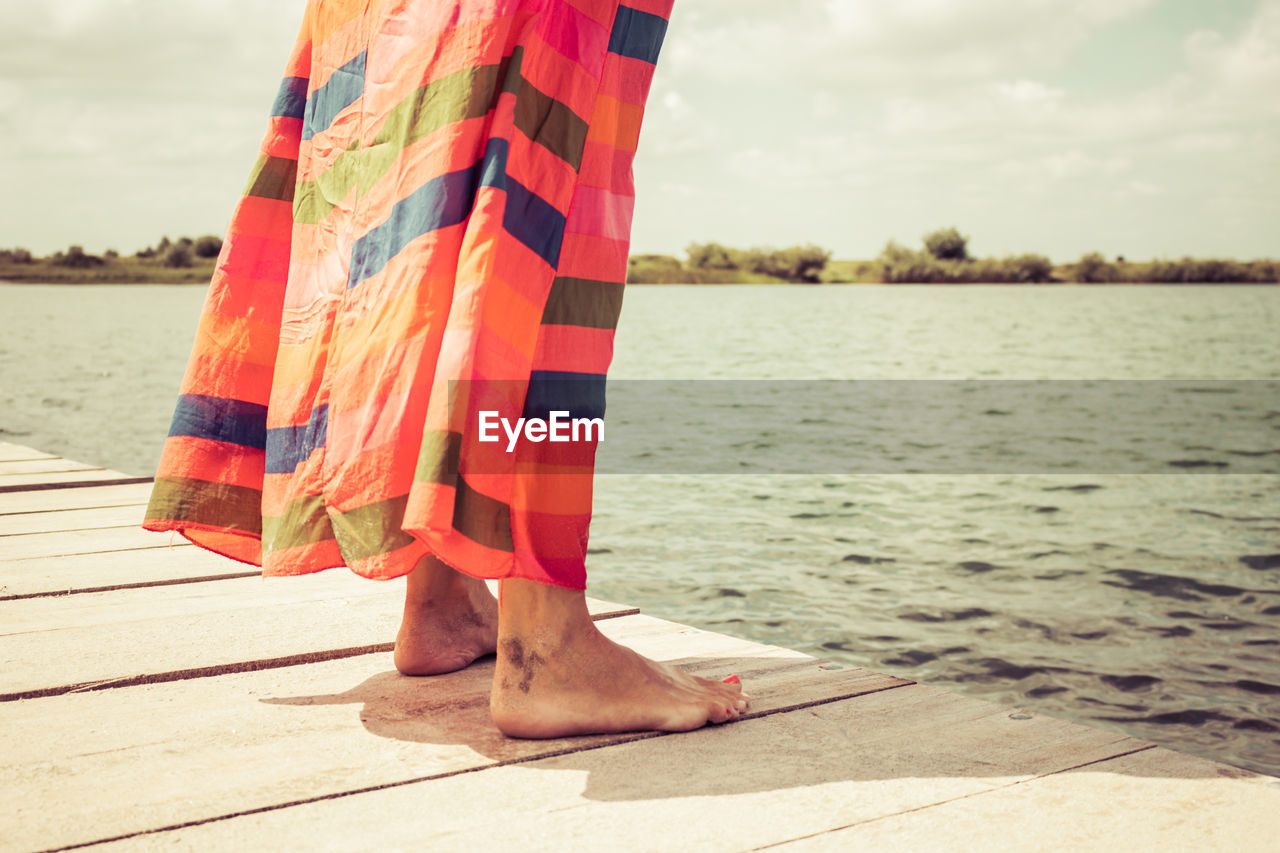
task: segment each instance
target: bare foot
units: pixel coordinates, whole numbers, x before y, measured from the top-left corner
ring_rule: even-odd
[[[507,736],[529,738],[650,730],[683,731],[736,719],[746,710],[748,701],[739,683],[725,683],[698,678],[669,665],[649,660],[603,636],[588,617],[583,593],[521,581],[503,581],[502,626],[490,706],[495,725]]]
[[[457,572],[433,557],[427,557],[409,574],[403,619],[395,643],[394,664],[402,674],[417,676],[435,675],[463,669],[478,658],[495,652],[498,621],[497,601],[483,581]]]

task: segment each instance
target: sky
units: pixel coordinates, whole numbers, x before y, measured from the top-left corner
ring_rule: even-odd
[[[841,258],[874,258],[890,239],[914,246],[935,227],[957,226],[979,256],[1039,251],[1062,263],[1094,250],[1135,260],[1181,256],[1280,257],[1280,0],[677,0],[650,98],[636,164],[637,202],[632,251],[679,254],[690,242],[716,241],[738,247],[817,243]],[[305,4],[300,0],[44,0],[3,5],[0,24],[0,247],[22,246],[43,255],[77,242],[93,253],[113,248],[128,254],[168,236],[221,233],[244,186]]]

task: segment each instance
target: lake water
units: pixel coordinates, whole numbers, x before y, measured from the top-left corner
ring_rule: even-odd
[[[1123,473],[1096,461],[1077,472],[1022,474],[611,475],[598,477],[590,563],[592,593],[671,619],[884,671],[1031,710],[1099,725],[1262,772],[1280,773],[1280,478],[1259,463],[1280,454],[1280,399],[1242,409],[1223,397],[1223,438],[1201,437],[1186,452],[1214,467],[1192,473]],[[1096,287],[904,286],[799,287],[630,287],[620,327],[613,379],[922,380],[1280,380],[1280,288],[1123,286]],[[199,287],[133,286],[71,287],[0,285],[0,438],[138,474],[151,474],[163,440],[204,292]],[[1243,454],[1236,437],[1241,426],[1260,445]]]

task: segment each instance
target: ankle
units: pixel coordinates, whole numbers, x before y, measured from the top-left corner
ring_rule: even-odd
[[[406,604],[421,607],[434,605],[443,602],[450,602],[466,596],[470,593],[475,582],[468,576],[456,571],[433,556],[428,555],[419,562],[408,576],[406,590]]]
[[[506,579],[501,582],[499,604],[499,637],[519,640],[522,644],[553,652],[569,643],[584,632],[595,630],[586,603],[585,592],[542,584],[522,579]]]

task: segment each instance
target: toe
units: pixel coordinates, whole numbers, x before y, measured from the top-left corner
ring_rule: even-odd
[[[731,704],[735,703],[745,695],[742,691],[742,687],[740,683],[730,684],[725,684],[721,683],[714,686],[714,694],[726,700]]]

